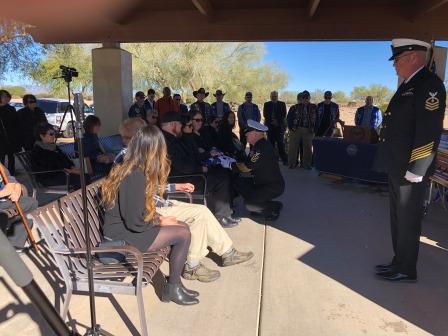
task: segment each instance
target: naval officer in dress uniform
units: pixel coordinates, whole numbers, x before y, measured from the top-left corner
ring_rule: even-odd
[[[392,98],[384,115],[383,123],[380,133],[380,142],[374,165],[375,170],[388,173],[391,231],[394,256],[391,262],[376,266],[376,274],[385,280],[396,282],[415,282],[417,278],[417,261],[423,213],[423,205],[428,179],[433,174],[436,155],[443,126],[443,121],[446,102],[446,91],[443,83],[440,78],[426,67],[427,59],[431,46],[426,42],[410,39],[393,39],[392,44],[392,60],[398,76],[404,80]]]
[[[223,167],[227,167],[238,173],[251,173],[250,177],[239,176],[234,182],[234,188],[243,198],[247,209],[251,212],[251,215],[263,217],[267,220],[276,220],[280,213],[282,206],[281,202],[272,200],[283,194],[285,187],[285,183],[279,167],[274,149],[270,142],[265,138],[265,133],[268,129],[268,127],[254,120],[249,119],[247,122],[247,127],[244,131],[247,140],[252,147],[251,152],[244,162],[235,162],[233,159],[221,158],[221,163]]]

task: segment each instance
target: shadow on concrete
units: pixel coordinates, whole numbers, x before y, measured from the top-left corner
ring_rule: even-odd
[[[16,303],[11,303],[7,305],[0,310],[0,325],[8,322],[8,320],[20,314],[25,314],[31,317],[32,320],[38,325],[39,331],[41,335],[53,335],[53,333],[45,321],[38,312],[35,308],[33,304],[29,303],[24,303],[16,293],[16,289],[11,288],[4,278],[0,276],[0,285],[4,286],[10,294],[14,299]]]
[[[286,177],[288,181],[287,189],[282,198],[284,202],[294,200],[295,207],[290,203],[285,207],[279,221],[269,224],[314,246],[309,252],[297,259],[397,315],[432,334],[438,335],[447,334],[448,322],[446,315],[448,308],[448,251],[442,248],[448,247],[448,213],[437,205],[433,205],[429,213],[424,220],[422,237],[434,242],[434,246],[427,243],[421,243],[419,262],[419,281],[415,284],[402,284],[388,283],[375,278],[374,265],[390,261],[392,254],[389,226],[388,201],[387,193],[375,187],[350,183],[334,183],[307,172],[296,172]]]

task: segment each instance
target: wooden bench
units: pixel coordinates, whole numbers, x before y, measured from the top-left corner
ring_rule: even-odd
[[[82,208],[82,198],[81,191],[76,191],[34,211],[30,214],[39,230],[42,234],[57,264],[66,285],[66,296],[61,316],[65,320],[73,291],[88,292],[87,270],[85,257],[86,249]],[[103,264],[95,257],[93,271],[95,293],[105,293],[135,295],[137,300],[142,335],[147,336],[147,327],[142,292],[142,288],[150,283],[169,252],[169,247],[160,250],[152,253],[143,253],[131,245],[111,247],[97,247],[102,239],[100,227],[103,221],[104,211],[100,203],[98,193],[100,180],[87,187],[88,199],[88,218],[91,234],[90,242],[93,253],[104,252],[123,252],[127,254],[125,261],[115,264]]]

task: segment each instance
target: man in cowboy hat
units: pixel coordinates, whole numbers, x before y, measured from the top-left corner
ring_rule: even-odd
[[[195,111],[201,111],[202,114],[204,119],[204,125],[206,125],[209,123],[209,119],[212,114],[211,105],[203,100],[209,95],[209,92],[206,92],[204,88],[200,88],[199,90],[195,91],[193,91],[193,95],[197,100],[196,102],[192,104],[190,108],[190,112]]]
[[[423,205],[428,179],[434,171],[435,160],[443,125],[443,121],[446,102],[446,91],[442,80],[426,67],[428,53],[432,45],[422,41],[411,39],[393,39],[392,44],[392,61],[398,75],[403,81],[392,98],[384,115],[383,122],[380,133],[380,142],[374,164],[374,169],[388,174],[389,182],[390,214],[392,241],[394,255],[390,263],[376,266],[376,274],[383,279],[392,282],[415,282],[417,278],[417,262],[423,213]]]
[[[251,212],[251,215],[263,217],[268,220],[276,220],[280,213],[282,206],[281,202],[272,200],[283,194],[285,187],[285,183],[281,173],[274,149],[270,142],[265,137],[265,133],[268,129],[265,125],[253,120],[248,120],[245,132],[248,141],[252,147],[250,154],[245,161],[236,163],[233,159],[225,157],[220,157],[221,165],[234,171],[244,173],[250,172],[252,176],[248,177],[240,176],[234,180],[233,187],[243,198],[247,209]]]
[[[217,91],[213,94],[217,101],[211,104],[212,111],[212,115],[218,117],[216,118],[221,119],[225,116],[226,116],[230,113],[231,109],[229,104],[223,101],[223,100],[225,93],[222,92],[222,90],[215,90]]]

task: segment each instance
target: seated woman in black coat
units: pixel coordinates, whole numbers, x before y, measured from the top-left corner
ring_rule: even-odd
[[[171,301],[184,305],[195,304],[199,302],[195,297],[199,293],[188,290],[183,286],[180,278],[185,264],[190,243],[191,236],[188,225],[177,221],[176,217],[163,217],[156,213],[154,195],[161,195],[165,189],[170,169],[166,144],[162,133],[156,126],[147,126],[137,131],[130,141],[122,164],[115,165],[102,185],[102,201],[106,209],[103,231],[104,236],[113,240],[124,240],[137,248],[142,252],[153,252],[165,247],[171,246],[169,273],[169,279],[162,292],[162,301],[167,302]]]
[[[243,148],[237,136],[233,132],[236,122],[235,114],[232,110],[224,115],[218,130],[218,146],[225,154],[238,160],[242,159],[245,155]]]
[[[99,141],[98,134],[101,127],[101,122],[98,117],[93,115],[88,115],[83,124],[85,132],[83,140],[84,149],[85,157],[89,157],[92,168],[93,174],[94,175],[104,176],[108,174],[112,166],[114,159],[115,155],[111,153],[107,153],[102,146]],[[77,143],[75,143],[75,149],[77,152],[78,148]]]
[[[33,171],[40,171],[63,170],[69,174],[69,185],[70,189],[75,190],[80,188],[80,172],[79,168],[76,168],[74,162],[64,153],[58,147],[55,142],[55,132],[52,125],[48,123],[42,123],[37,126],[36,131],[36,140],[32,149],[31,156],[31,163]],[[55,172],[56,173],[41,174],[37,174],[36,177],[43,185],[48,186],[64,185],[66,182],[66,174]],[[86,173],[86,183],[90,183],[90,178]]]

